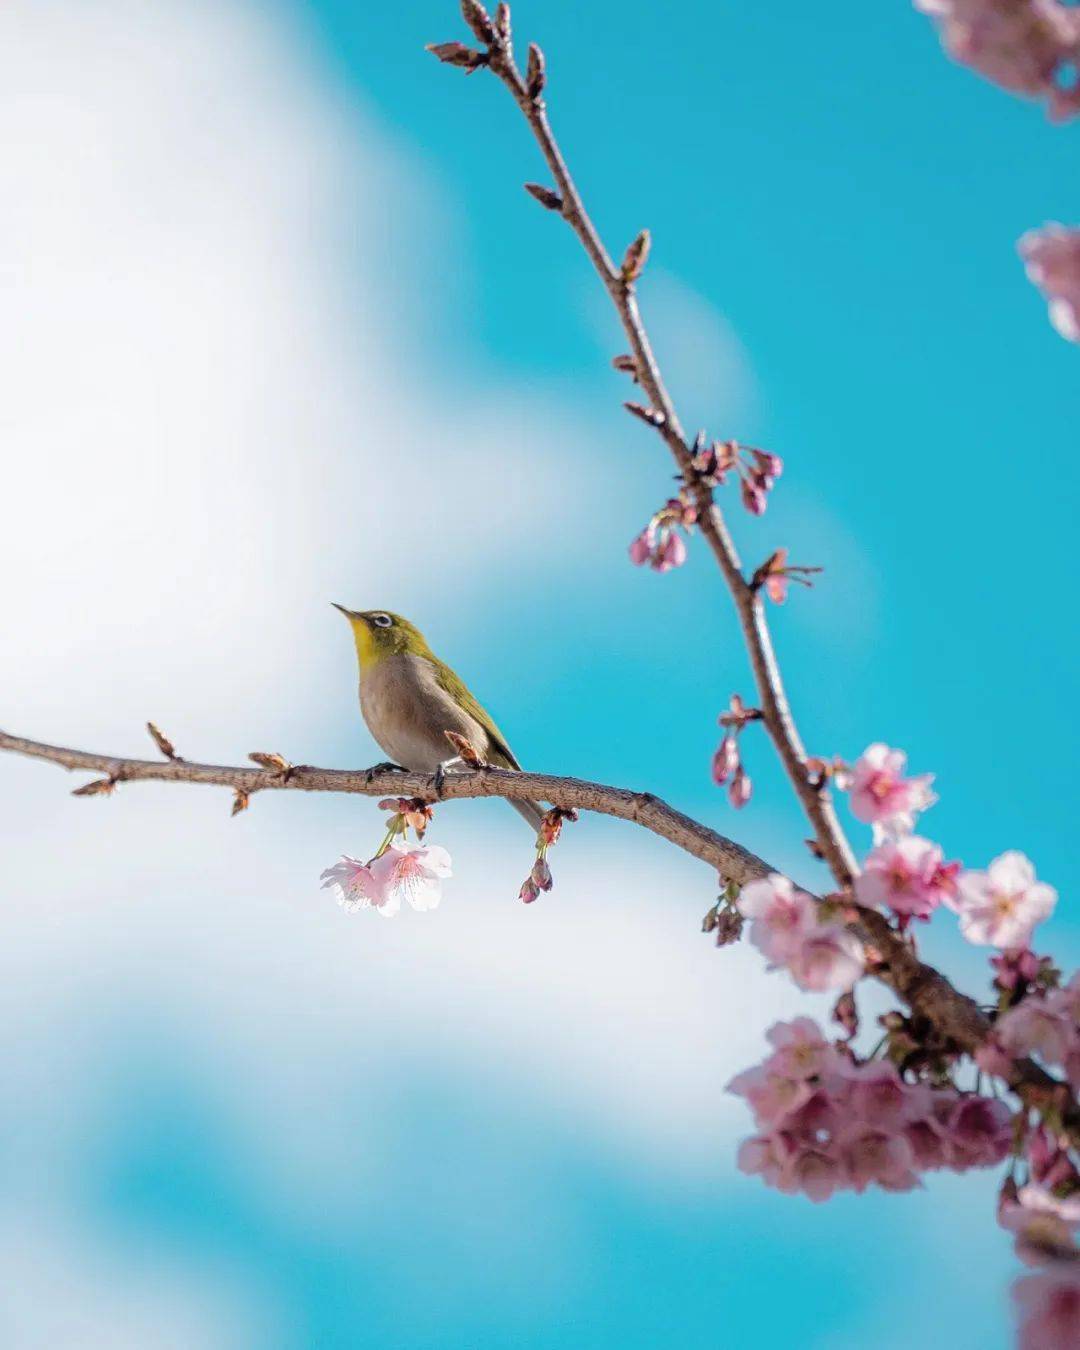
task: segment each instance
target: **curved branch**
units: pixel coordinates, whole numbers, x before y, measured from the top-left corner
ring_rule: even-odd
[[[104,774],[106,785],[143,780],[223,786],[248,795],[267,790],[356,793],[361,795],[417,797],[426,801],[487,797],[539,800],[561,807],[586,810],[630,821],[669,841],[687,853],[711,865],[726,880],[741,886],[778,871],[741,845],[675,809],[651,793],[609,786],[570,777],[503,770],[492,767],[448,772],[437,791],[434,775],[391,769],[346,770],[286,765],[284,770],[196,763],[181,759],[144,760],[92,753],[33,741],[0,731],[0,750],[51,762],[66,768]]]
[[[661,837],[717,870],[722,879],[740,886],[778,871],[743,846],[668,805],[652,794],[569,777],[488,768],[466,769],[445,775],[439,790],[433,775],[391,769],[343,770],[291,765],[282,760],[277,768],[198,764],[177,757],[166,740],[171,757],[158,761],[95,753],[38,742],[0,731],[0,750],[51,762],[67,769],[104,773],[102,792],[122,782],[153,781],[223,786],[248,796],[260,791],[344,792],[370,796],[409,796],[429,801],[487,797],[539,799],[560,807],[586,810],[629,821]],[[897,995],[915,1014],[927,1018],[940,1032],[970,1054],[979,1047],[991,1026],[975,1002],[955,989],[939,971],[921,961],[878,912],[858,908],[851,927],[879,958],[871,973]],[[1058,1102],[1065,1123],[1080,1134],[1080,1116],[1063,1085],[1030,1061],[1018,1061],[1013,1087],[1030,1104]]]
[[[665,441],[698,507],[698,525],[714,556],[734,600],[755,679],[764,724],[813,829],[819,850],[840,886],[848,885],[858,871],[853,853],[827,791],[812,781],[805,752],[789,703],[759,592],[744,577],[738,552],[712,490],[693,469],[693,455],[657,363],[639,309],[634,286],[613,263],[588,214],[550,126],[541,92],[521,78],[507,33],[495,32],[485,63],[510,91],[529,125],[560,191],[560,212],[580,240],[611,299],[631,347],[640,383],[657,415],[656,428]]]

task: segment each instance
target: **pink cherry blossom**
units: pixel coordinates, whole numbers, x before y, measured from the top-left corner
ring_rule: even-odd
[[[386,851],[373,861],[370,869],[384,897],[379,907],[380,913],[390,916],[397,913],[404,898],[416,911],[426,911],[436,908],[441,898],[442,880],[452,875],[449,853],[440,846],[418,847],[405,847],[395,841],[390,844]]]
[[[1052,118],[1063,119],[1077,111],[1078,98],[1072,65],[1080,40],[1076,14],[1058,0],[915,0],[917,8],[937,19],[945,49],[954,58],[1011,92],[1047,99]]]
[[[876,1061],[863,1065],[847,1065],[843,1071],[851,1081],[849,1099],[851,1115],[859,1122],[868,1125],[896,1130],[909,1122],[927,1115],[930,1105],[929,1090],[902,1081],[894,1065],[888,1061]]]
[[[1033,865],[1022,853],[1011,851],[996,858],[985,872],[964,872],[958,877],[958,896],[946,902],[959,913],[961,931],[968,941],[978,945],[991,945],[1001,948],[1027,947],[1035,925],[1050,914],[1056,903],[1057,893],[1051,886],[1037,881]]]
[[[1056,999],[1032,992],[1016,1006],[1004,1013],[995,1024],[994,1038],[1000,1047],[1011,1056],[1037,1055],[1048,1064],[1063,1064],[1080,1036],[1074,1021],[1062,1012]]]
[[[807,1080],[788,1076],[775,1070],[772,1064],[757,1066],[738,1074],[727,1086],[727,1091],[745,1098],[749,1104],[759,1128],[768,1129],[776,1125],[807,1102],[813,1094]]]
[[[1010,1113],[1002,1103],[905,1080],[888,1061],[855,1062],[847,1051],[828,1042],[814,1021],[803,1018],[773,1026],[767,1036],[774,1049],[763,1063],[733,1078],[727,1090],[748,1100],[759,1132],[740,1147],[739,1169],[762,1177],[766,1184],[787,1193],[801,1193],[818,1202],[841,1189],[863,1190],[872,1184],[887,1190],[908,1190],[919,1184],[918,1172],[946,1168],[963,1171],[971,1167],[997,1165],[1008,1151],[1012,1135]]]
[[[338,903],[348,912],[375,907],[384,913],[387,902],[387,897],[380,882],[368,865],[348,855],[344,855],[339,862],[322,873],[323,888],[336,888]]]
[[[1020,1318],[1018,1350],[1075,1350],[1080,1341],[1080,1261],[1056,1262],[1051,1268],[1022,1278],[1014,1283],[1012,1293]]]
[[[854,1123],[843,1132],[837,1142],[837,1149],[849,1175],[851,1188],[861,1194],[872,1182],[889,1191],[911,1190],[920,1184],[913,1169],[914,1155],[905,1137],[887,1130]]]
[[[1080,228],[1070,228],[1052,222],[1040,229],[1027,232],[1020,240],[1018,247],[1029,278],[1043,293],[1049,302],[1049,314],[1052,323],[1061,336],[1072,342],[1080,342]]]
[[[894,840],[885,840],[872,850],[865,861],[863,873],[855,881],[856,898],[867,907],[886,906],[899,915],[926,919],[939,904],[955,892],[959,864],[944,864],[942,850],[936,845],[913,834]]]
[[[842,925],[831,924],[818,924],[802,938],[787,964],[793,979],[803,989],[815,992],[851,989],[864,972],[864,952],[859,940]]]
[[[800,1017],[786,1023],[782,1022],[774,1024],[767,1033],[767,1041],[775,1048],[771,1061],[778,1071],[795,1078],[813,1078],[843,1062],[836,1050],[825,1037],[816,1023],[808,1017]]]
[[[768,878],[750,883],[742,889],[738,902],[740,913],[752,920],[749,937],[774,967],[786,967],[799,986],[810,991],[841,990],[850,989],[864,971],[864,954],[860,942],[839,923],[819,921],[816,904],[809,895],[797,889],[789,879],[772,873]]]
[[[1012,1115],[1005,1103],[998,1099],[988,1098],[966,1092],[953,1102],[946,1118],[949,1141],[948,1164],[951,1170],[964,1171],[972,1167],[986,1167],[998,1164],[1008,1156],[1012,1141]],[[938,1098],[938,1111],[949,1104]]]
[[[794,887],[790,879],[778,874],[771,874],[768,878],[752,882],[743,887],[738,900],[738,908],[745,917],[751,919],[750,940],[773,964],[785,965],[797,949],[802,939],[815,926],[814,903],[810,896]]]
[[[834,1152],[807,1143],[793,1152],[781,1173],[779,1189],[792,1193],[803,1193],[814,1203],[824,1202],[839,1190],[848,1188],[851,1184],[850,1175],[843,1159]]]
[[[760,1175],[767,1185],[779,1188],[780,1180],[784,1176],[794,1151],[792,1146],[782,1134],[764,1134],[743,1140],[737,1152],[736,1162],[740,1171],[750,1175]]]
[[[913,830],[915,815],[933,804],[937,797],[930,790],[933,774],[905,778],[906,755],[881,743],[874,743],[867,748],[851,769],[849,778],[851,809],[858,820],[881,827],[887,833],[898,834]]]

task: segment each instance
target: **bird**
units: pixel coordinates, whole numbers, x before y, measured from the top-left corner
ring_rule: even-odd
[[[394,612],[377,610],[359,611],[331,602],[349,621],[354,638],[359,668],[359,696],[362,715],[374,739],[391,760],[390,767],[435,774],[440,786],[444,773],[464,763],[445,734],[449,732],[466,739],[485,764],[520,772],[521,766],[491,716],[448,665],[435,656],[421,632],[410,622]],[[538,831],[546,813],[538,804],[525,798],[507,799],[533,829]]]

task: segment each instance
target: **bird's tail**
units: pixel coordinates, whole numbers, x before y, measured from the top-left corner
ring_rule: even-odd
[[[537,803],[524,799],[507,798],[508,802],[522,817],[530,826],[533,831],[538,831],[546,813]]]

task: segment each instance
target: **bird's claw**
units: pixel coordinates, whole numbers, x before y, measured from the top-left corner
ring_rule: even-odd
[[[436,767],[433,777],[433,787],[435,795],[438,800],[442,799],[444,783],[446,774],[446,769],[443,763],[439,763]]]
[[[391,761],[383,761],[371,767],[366,772],[366,780],[369,785],[374,777],[379,774],[387,772],[398,772],[402,773],[407,772],[402,766]]]

